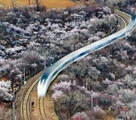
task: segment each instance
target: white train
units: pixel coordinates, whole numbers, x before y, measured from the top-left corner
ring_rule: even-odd
[[[44,97],[46,94],[49,87],[51,83],[60,72],[68,66],[74,62],[86,56],[95,51],[97,51],[105,47],[122,38],[126,37],[127,33],[130,33],[136,26],[136,19],[135,15],[134,15],[117,10],[116,9],[116,13],[123,14],[123,15],[126,14],[126,16],[130,15],[130,21],[128,25],[126,27],[119,31],[109,36],[102,39],[91,44],[86,46],[71,53],[62,58],[55,63],[50,67],[47,70],[43,75],[40,80],[38,84],[38,96],[40,97]]]

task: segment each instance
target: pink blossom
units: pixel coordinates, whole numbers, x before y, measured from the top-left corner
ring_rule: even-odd
[[[62,97],[64,97],[64,93],[61,91],[60,90],[56,90],[53,94],[52,97],[53,97],[55,101],[59,98]]]

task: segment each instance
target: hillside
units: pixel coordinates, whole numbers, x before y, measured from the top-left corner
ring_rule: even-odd
[[[41,5],[45,5],[48,9],[54,8],[58,8],[56,9],[61,8],[71,7],[77,5],[77,3],[75,3],[70,0],[42,0],[41,3]],[[7,1],[3,0],[0,0],[0,7],[4,8],[8,8],[12,7],[14,3],[18,6],[25,6],[29,5],[29,0],[15,0],[13,3],[12,0],[5,0]],[[35,4],[35,0],[30,0],[30,4],[33,5]]]

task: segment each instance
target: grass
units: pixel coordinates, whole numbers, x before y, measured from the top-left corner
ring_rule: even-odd
[[[48,9],[57,8],[55,9],[60,9],[74,6],[78,5],[78,4],[70,0],[41,0],[40,3],[41,1],[41,5],[45,5],[47,8]],[[0,0],[0,7],[7,8],[9,8],[13,7],[12,0]],[[16,5],[17,5],[17,7],[21,6],[25,6],[29,5],[29,4],[28,0],[14,0]],[[33,5],[35,4],[35,0],[31,0],[30,2],[32,6]]]

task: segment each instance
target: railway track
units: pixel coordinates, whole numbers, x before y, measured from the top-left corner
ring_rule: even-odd
[[[32,84],[31,85],[26,94],[25,95],[23,102],[22,108],[22,112],[21,112],[24,118],[24,120],[32,120],[30,113],[29,115],[30,111],[30,108],[29,108],[31,104],[30,105],[29,97],[30,99],[30,94],[31,94],[34,88],[34,86],[35,88],[39,79],[38,79]]]
[[[39,98],[39,110],[41,115],[41,119],[43,120],[47,119],[47,114],[46,116],[45,109],[44,110],[45,106],[44,104],[46,104],[44,102],[44,98]]]
[[[34,82],[32,82],[28,83],[28,84],[25,91],[23,93],[21,104],[21,120],[37,120],[37,118],[34,118],[34,116],[32,112],[32,105],[31,96],[33,96],[33,92],[37,87],[38,82],[41,76],[45,71],[45,70],[41,72],[34,77],[30,79]],[[37,107],[36,111],[38,112],[38,120],[55,120],[57,119],[52,119],[50,115],[50,117],[46,115],[48,114],[45,112],[49,110],[47,108],[45,109],[45,98],[38,98],[37,103]],[[46,103],[47,105],[48,103],[48,102]]]
[[[121,21],[120,21],[120,28],[119,28],[120,31],[122,29],[127,26],[129,23],[130,22],[131,16],[125,13],[120,12],[119,10],[115,10],[115,14],[117,14]],[[122,22],[121,22],[122,21]]]
[[[23,98],[21,104],[21,116],[22,120],[34,120],[32,115],[31,114],[31,110],[30,105],[31,107],[31,102],[30,97],[35,87],[37,87],[37,85],[39,81],[40,78],[45,71],[43,71],[41,72],[35,76],[36,77],[30,78],[34,81],[30,83],[27,87],[29,89],[26,89],[22,97]],[[49,118],[48,119],[46,111],[48,111],[48,109],[45,109],[45,98],[39,98],[38,101],[38,112],[40,116],[39,118],[38,116],[38,120],[54,120]],[[126,14],[123,14],[117,11],[116,10],[116,14],[118,14],[118,15],[121,19],[123,24],[122,24],[120,29],[125,27],[129,22],[130,20],[130,16]]]
[[[21,118],[24,120],[33,120],[31,114],[30,116],[31,111],[31,107],[30,109],[31,104],[30,97],[34,89],[35,88],[36,88],[41,75],[45,72],[44,71],[40,72],[40,73],[31,79],[35,80],[36,81],[32,82],[27,86],[28,90],[25,90],[24,93],[23,98],[21,104]],[[39,116],[43,116],[43,108],[45,107],[42,108],[41,104],[44,105],[44,101],[40,98],[38,102],[39,102],[40,105],[39,112],[41,115]],[[45,110],[44,111],[45,113]]]

